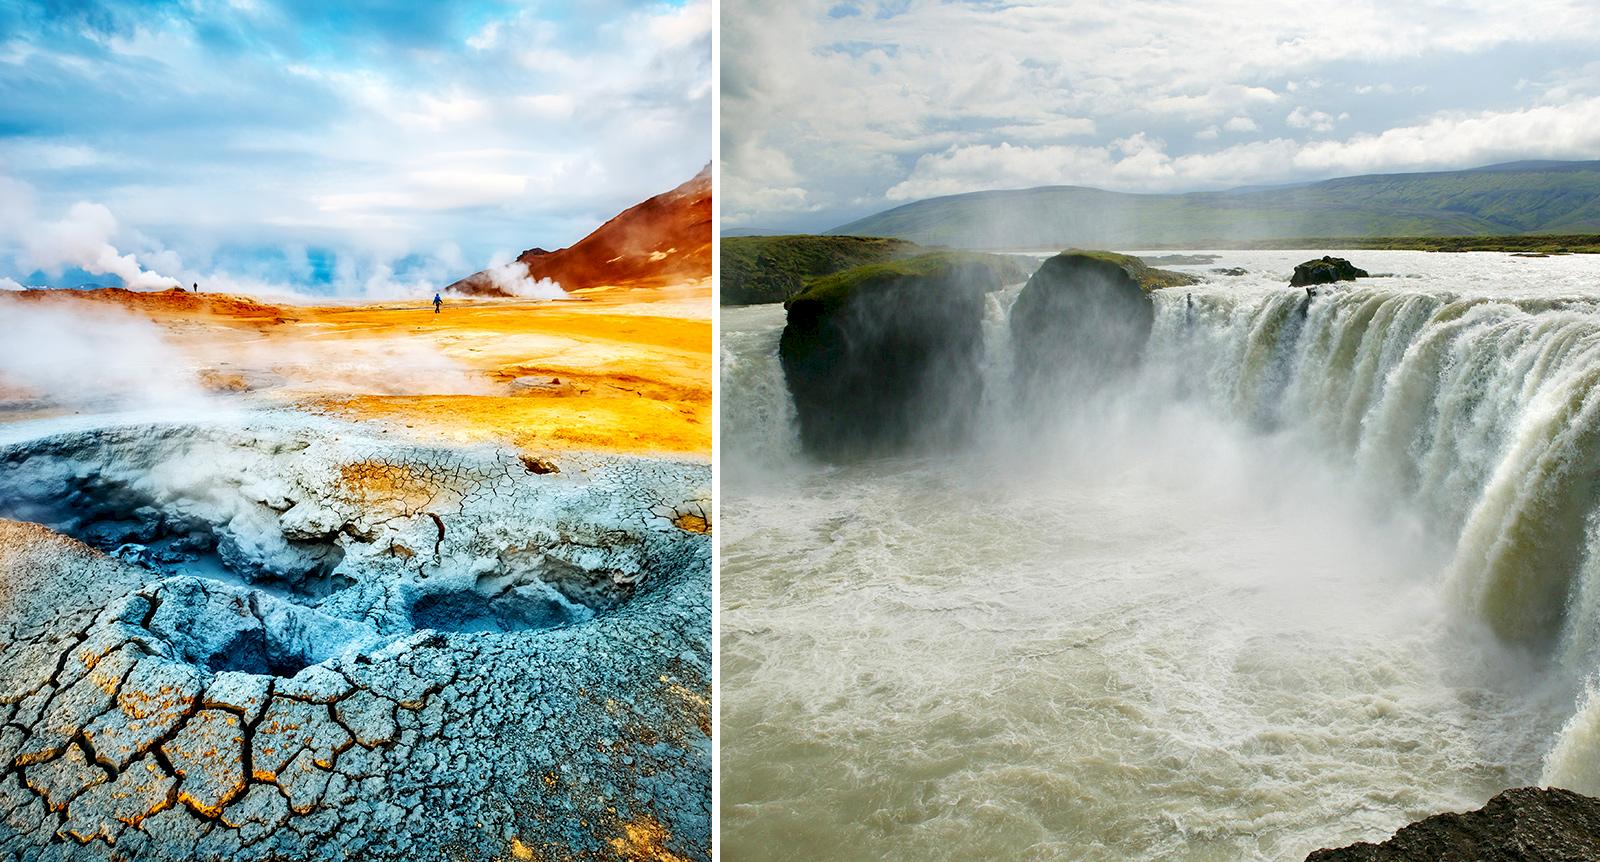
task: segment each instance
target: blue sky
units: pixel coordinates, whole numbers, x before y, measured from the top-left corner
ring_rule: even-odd
[[[160,2],[0,2],[0,284],[132,283],[145,288],[198,281],[213,289],[397,296],[431,289],[536,245],[551,248],[570,244],[625,207],[688,180],[711,158],[710,0],[432,3],[251,0]]]
[[[1460,168],[1525,158],[1600,159],[1600,18],[1593,0],[1419,0],[1415,2],[1267,0],[886,0],[723,1],[722,190],[724,225],[816,230],[916,199],[975,190],[1071,183],[1134,192],[1188,191],[1382,172]]]

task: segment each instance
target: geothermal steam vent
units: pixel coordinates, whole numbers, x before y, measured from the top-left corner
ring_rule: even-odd
[[[238,425],[147,425],[74,432],[0,445],[0,614],[0,763],[0,850],[26,859],[530,858],[553,847],[567,855],[688,853],[709,841],[708,780],[709,472],[705,466],[642,458],[528,461],[496,449],[437,449],[380,442],[316,424],[281,422]]]

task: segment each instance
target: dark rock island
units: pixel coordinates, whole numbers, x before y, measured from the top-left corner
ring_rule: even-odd
[[[1077,390],[1093,388],[1137,364],[1154,322],[1153,290],[1196,283],[1192,276],[1150,267],[1136,257],[1106,252],[1073,250],[1051,257],[1033,274],[1011,310],[1010,325],[1016,352],[1016,372],[1023,393],[1034,393],[1039,385],[1058,390],[1064,383]]]
[[[1296,266],[1290,282],[1291,286],[1300,287],[1323,284],[1329,284],[1369,277],[1369,272],[1356,267],[1346,259],[1325,256],[1320,259],[1308,261]]]

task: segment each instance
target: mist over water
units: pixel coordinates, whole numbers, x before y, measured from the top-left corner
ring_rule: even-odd
[[[976,439],[962,451],[824,467],[801,457],[776,349],[784,312],[773,306],[723,311],[723,844],[729,858],[865,858],[1286,859],[1358,839],[1381,839],[1405,822],[1440,810],[1476,807],[1504,787],[1547,783],[1600,793],[1600,700],[1585,695],[1600,660],[1600,552],[1595,464],[1600,437],[1600,263],[1587,259],[1358,251],[1344,255],[1380,277],[1307,295],[1284,284],[1306,252],[1228,252],[1212,264],[1184,267],[1208,283],[1156,293],[1156,321],[1141,371],[1094,397],[1019,405],[1007,317],[1019,287],[991,295],[985,327],[985,402]],[[1222,266],[1244,266],[1243,278],[1210,274]]]

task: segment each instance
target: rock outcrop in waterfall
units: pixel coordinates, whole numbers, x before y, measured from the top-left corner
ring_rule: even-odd
[[[1326,256],[1296,265],[1290,282],[1291,286],[1299,287],[1348,281],[1369,277],[1368,272],[1353,265],[1348,259]]]
[[[982,371],[984,295],[1027,276],[1019,260],[1002,256],[959,253],[936,253],[893,262],[853,268],[819,280],[786,303],[788,318],[780,344],[780,357],[797,414],[802,445],[809,454],[831,461],[965,439],[982,399]]]
[[[1068,251],[1049,259],[1032,275],[1011,310],[1010,324],[1016,355],[1017,390],[1024,398],[1037,394],[1040,386],[1055,394],[1062,389],[1086,392],[1136,366],[1151,332],[1155,313],[1150,291],[1196,283],[1195,277],[1150,267],[1135,257],[1104,252]]]

